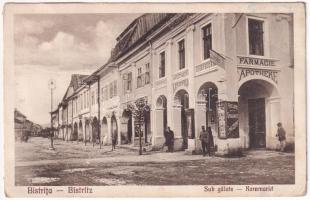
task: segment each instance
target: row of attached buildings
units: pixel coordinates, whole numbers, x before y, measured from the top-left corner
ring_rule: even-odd
[[[76,140],[109,145],[115,134],[119,145],[128,144],[137,145],[139,135],[135,128],[137,124],[129,105],[142,100],[147,106],[142,124],[142,139],[144,145],[150,145],[155,149],[161,147],[164,142],[164,130],[168,126],[175,132],[175,150],[200,150],[199,134],[202,126],[211,127],[218,153],[225,154],[239,149],[256,148],[275,148],[278,142],[276,137],[277,123],[281,121],[287,133],[287,142],[294,145],[294,87],[293,16],[288,14],[196,13],[162,13],[160,14],[145,14],[134,20],[117,38],[117,42],[111,53],[109,61],[90,75],[72,75],[71,81],[65,94],[57,109],[52,112],[54,126],[57,130],[56,136],[65,140]]]
[[[27,119],[27,117],[21,112],[17,109],[15,109],[14,112],[14,126],[15,136],[15,140],[24,140],[30,136],[39,136],[42,130],[42,128],[40,125],[33,122]]]

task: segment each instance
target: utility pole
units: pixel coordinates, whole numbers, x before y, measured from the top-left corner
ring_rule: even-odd
[[[51,145],[49,149],[51,150],[55,150],[54,146],[53,145],[53,137],[54,133],[53,126],[53,113],[52,115],[53,109],[53,91],[56,87],[55,81],[52,78],[49,82],[49,85],[48,83],[50,90],[51,88],[51,130],[50,135]]]

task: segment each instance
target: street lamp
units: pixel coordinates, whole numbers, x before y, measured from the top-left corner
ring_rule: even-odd
[[[53,109],[53,91],[56,87],[56,84],[54,80],[52,79],[50,79],[48,84],[49,88],[51,91],[51,131],[50,133],[51,145],[49,149],[51,150],[55,150],[54,146],[53,145],[53,136],[54,132],[53,127],[53,119],[52,115]]]

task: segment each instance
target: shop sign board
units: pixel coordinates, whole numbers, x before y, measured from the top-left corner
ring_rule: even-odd
[[[219,138],[225,139],[223,138],[226,138],[226,124],[225,111],[225,107],[224,102],[218,102],[217,107],[218,122],[219,132],[218,130]]]
[[[239,117],[238,106],[238,102],[227,102],[227,110],[226,108],[227,116],[227,138],[238,138],[239,136]]]
[[[233,102],[224,101],[217,103],[217,112],[218,120],[219,134],[219,138],[223,139],[232,138],[239,138],[239,115],[238,102]]]
[[[172,84],[173,89],[174,93],[179,87],[185,86],[183,87],[188,87],[189,83],[189,80],[188,79],[184,79],[184,80],[179,81]]]
[[[278,83],[277,79],[278,71],[274,70],[267,69],[263,69],[247,68],[240,68],[238,69],[239,75],[239,81],[249,76],[262,76],[267,78],[270,79],[277,84]]]
[[[240,65],[255,66],[260,66],[269,67],[276,66],[275,62],[278,60],[266,58],[251,57],[239,56],[238,57],[238,62],[239,60],[238,64]]]

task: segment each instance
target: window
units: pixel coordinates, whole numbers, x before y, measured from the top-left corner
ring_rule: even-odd
[[[212,48],[212,28],[211,24],[210,24],[206,25],[206,26],[202,28],[203,36],[203,55],[204,59],[206,59],[210,58],[210,51]]]
[[[94,105],[95,98],[94,93],[92,90],[91,95],[91,104]]]
[[[104,87],[102,87],[100,93],[101,93],[100,97],[100,101],[103,101],[104,94],[103,96],[104,91]]]
[[[124,93],[128,92],[132,90],[132,72],[128,72],[130,73],[127,73],[123,75],[124,85]]]
[[[149,84],[150,82],[150,63],[146,63],[145,68],[145,84]]]
[[[84,105],[83,103],[85,109],[86,107],[86,93],[85,90],[83,94],[84,98]]]
[[[165,52],[161,52],[160,54],[160,58],[159,71],[159,78],[165,77]]]
[[[252,19],[248,19],[248,23],[249,41],[249,53],[252,55],[258,55],[263,56],[264,54],[264,47],[263,42],[264,44],[263,35],[264,31],[263,30],[263,21],[259,20]]]
[[[184,39],[178,42],[178,46],[179,62],[179,69],[181,69],[185,68],[185,44]]]
[[[89,97],[89,93],[88,89],[86,93],[87,97],[86,99],[87,101],[87,106],[88,108],[90,104]]]
[[[96,87],[95,89],[95,104],[99,103],[98,102],[98,91]]]
[[[107,100],[108,100],[109,97],[108,92],[108,86],[105,86],[104,89],[104,99]]]
[[[143,87],[142,86],[142,70],[140,66],[138,69],[137,84],[137,88]]]
[[[111,83],[109,84],[110,98],[114,97],[113,96],[113,83]]]
[[[82,94],[80,95],[81,101],[81,105],[80,106],[82,111],[83,109],[83,98]]]
[[[117,96],[117,83],[116,79],[113,83],[113,97],[116,96]]]

